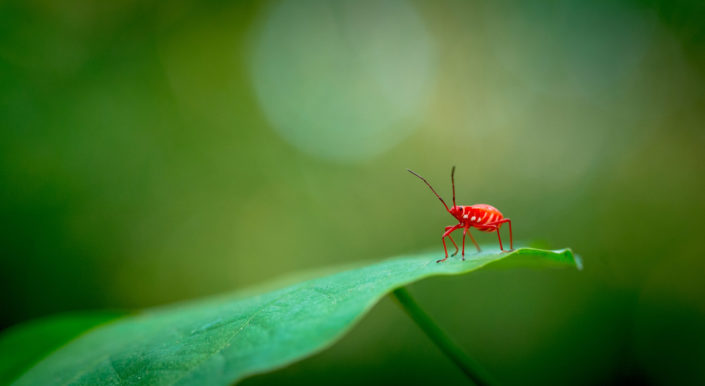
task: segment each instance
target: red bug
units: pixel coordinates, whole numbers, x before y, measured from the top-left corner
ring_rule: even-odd
[[[470,228],[474,227],[483,232],[491,232],[496,231],[498,236],[500,249],[504,251],[499,230],[501,225],[505,223],[509,224],[510,246],[510,250],[513,249],[512,230],[510,218],[504,218],[503,214],[493,206],[485,204],[478,204],[467,206],[456,206],[454,179],[455,166],[452,166],[451,177],[453,193],[453,207],[449,209],[445,202],[429,183],[427,180],[409,169],[408,171],[422,180],[440,200],[448,212],[460,222],[457,225],[445,227],[445,231],[442,238],[445,254],[445,258],[438,260],[437,263],[444,261],[448,258],[448,254],[445,239],[447,236],[451,241],[457,250],[450,256],[455,256],[458,251],[458,246],[452,238],[451,233],[458,229],[463,228],[462,258],[464,260],[465,237],[467,233],[479,252],[481,250],[478,244],[470,232]]]

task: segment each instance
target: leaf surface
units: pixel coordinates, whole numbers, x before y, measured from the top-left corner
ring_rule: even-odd
[[[454,257],[441,264],[436,263],[437,253],[399,257],[305,281],[264,293],[240,293],[150,310],[89,331],[55,352],[24,374],[17,383],[23,385],[50,384],[111,384],[128,383],[228,385],[249,375],[273,370],[316,353],[337,341],[384,296],[392,290],[430,276],[463,274],[484,267],[513,267],[580,266],[580,262],[570,250],[549,251],[530,248],[521,248],[509,253],[490,250],[469,256],[466,262]]]

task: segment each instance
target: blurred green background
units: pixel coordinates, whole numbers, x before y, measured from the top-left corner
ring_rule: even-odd
[[[549,248],[571,247],[584,257],[586,270],[489,272],[423,281],[410,289],[430,313],[480,362],[506,384],[705,384],[705,257],[703,253],[705,166],[705,3],[698,1],[402,1],[170,1],[4,0],[0,8],[0,328],[61,311],[101,308],[131,309],[234,290],[297,271],[436,248],[441,258],[440,234],[452,219],[423,184],[404,170],[409,167],[425,176],[450,200],[449,168],[455,164],[459,204],[490,203],[513,220],[515,240],[524,244],[538,240]],[[283,370],[244,381],[248,385],[278,383],[390,384],[465,383],[461,373],[434,348],[392,301],[385,300],[334,348]],[[495,245],[493,234],[479,234],[479,242]]]

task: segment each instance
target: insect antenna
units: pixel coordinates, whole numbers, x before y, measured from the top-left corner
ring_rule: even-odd
[[[422,180],[432,191],[439,199],[445,207],[447,211],[450,211],[447,205],[441,197],[434,189],[427,180],[416,173],[409,169],[407,169],[408,171]]]
[[[453,200],[453,205],[454,207],[457,206],[456,203],[455,194],[454,175],[455,169],[455,165],[452,166],[451,177],[452,184]]]

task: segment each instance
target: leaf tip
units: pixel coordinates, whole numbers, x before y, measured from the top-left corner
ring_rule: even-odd
[[[583,261],[581,256],[573,252],[574,251],[570,248],[566,248],[559,252],[561,252],[566,256],[571,258],[572,259],[575,266],[579,271],[582,271],[584,267],[583,265]],[[558,252],[560,251],[555,251]]]

